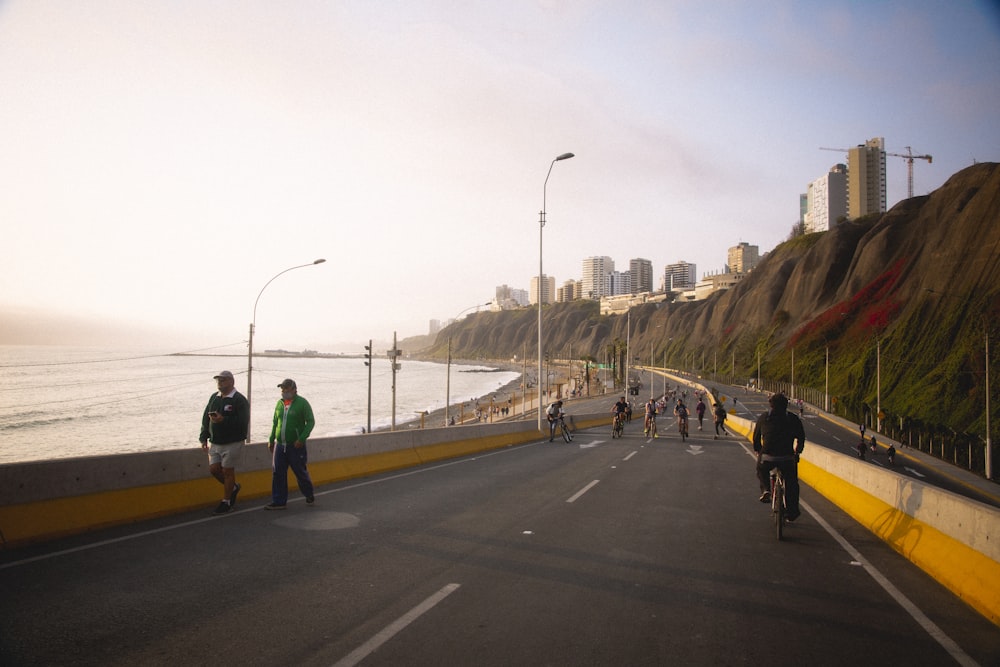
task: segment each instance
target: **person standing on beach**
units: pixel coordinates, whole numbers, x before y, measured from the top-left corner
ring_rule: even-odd
[[[306,441],[315,426],[313,412],[307,400],[297,394],[297,386],[293,379],[286,379],[278,385],[281,390],[282,397],[278,401],[275,408],[271,433],[268,442],[268,447],[272,454],[272,502],[264,508],[268,510],[282,510],[286,508],[288,493],[287,473],[290,466],[296,478],[301,492],[305,496],[307,505],[314,504],[314,487],[307,468],[307,456]]]
[[[235,389],[235,382],[233,374],[226,370],[215,376],[218,391],[211,396],[203,413],[201,430],[199,439],[203,450],[207,451],[209,460],[209,473],[225,487],[223,497],[213,514],[225,514],[235,506],[240,487],[235,478],[235,468],[247,436],[250,412],[248,400]]]

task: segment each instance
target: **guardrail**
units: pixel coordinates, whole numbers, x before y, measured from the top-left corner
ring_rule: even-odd
[[[215,505],[222,493],[219,483],[209,475],[207,456],[199,447],[193,449],[50,460],[0,465],[0,536],[5,544],[18,545],[41,541]],[[422,464],[529,442],[540,438],[535,420],[386,432],[331,438],[317,438],[309,440],[309,469],[313,482],[319,485],[396,470]],[[245,446],[237,471],[241,500],[271,495],[271,456],[264,442]],[[578,429],[608,423],[608,415],[581,415],[574,418]]]

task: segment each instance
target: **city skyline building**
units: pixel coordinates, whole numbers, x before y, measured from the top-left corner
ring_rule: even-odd
[[[807,211],[803,221],[806,233],[825,231],[829,230],[842,218],[847,217],[848,187],[848,167],[841,163],[833,166],[827,174],[809,183],[807,190]]]
[[[696,265],[682,260],[672,264],[666,265],[664,272],[663,291],[667,292],[672,291],[679,291],[693,289],[697,282],[697,272]]]
[[[634,294],[653,291],[653,265],[651,261],[643,258],[635,258],[630,261],[629,273],[631,278],[631,293]]]
[[[541,288],[541,304],[550,304],[554,302],[555,292],[555,278],[542,273],[541,277],[542,281]],[[529,305],[537,305],[539,302],[539,276],[532,276],[529,293]]]
[[[754,269],[760,260],[759,247],[745,242],[740,242],[737,246],[729,247],[727,255],[728,260],[727,263],[728,272],[743,274],[748,273]]]
[[[887,206],[886,175],[886,154],[884,148],[884,138],[878,137],[869,140],[864,144],[848,149],[847,180],[848,217],[853,220],[871,214],[885,213]]]
[[[614,262],[612,258],[607,256],[593,256],[582,260],[582,291],[581,298],[598,300],[605,295],[606,285],[606,276],[614,271]]]

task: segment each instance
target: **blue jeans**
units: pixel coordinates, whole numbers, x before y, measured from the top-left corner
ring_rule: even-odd
[[[279,505],[286,505],[288,497],[288,485],[287,472],[290,467],[296,478],[300,490],[306,498],[312,498],[314,494],[314,488],[307,467],[307,449],[305,445],[301,448],[295,448],[292,444],[285,446],[277,443],[274,448],[272,459],[272,503]]]

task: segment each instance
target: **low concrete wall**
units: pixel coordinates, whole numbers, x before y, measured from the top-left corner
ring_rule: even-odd
[[[809,446],[808,439],[799,466],[799,479],[820,493],[995,624],[1000,626],[1000,510],[821,446]],[[750,440],[754,424],[745,418],[731,416],[727,420],[727,427]]]
[[[207,456],[201,449],[180,450],[77,458],[0,465],[0,534],[5,544],[19,545],[196,509],[213,507],[222,495],[219,483],[209,475]],[[536,420],[375,433],[343,437],[309,440],[309,473],[316,484],[325,484],[540,440]],[[271,456],[264,442],[246,445],[237,472],[241,500],[271,495]],[[608,415],[582,415],[574,418],[578,429],[610,422]]]

